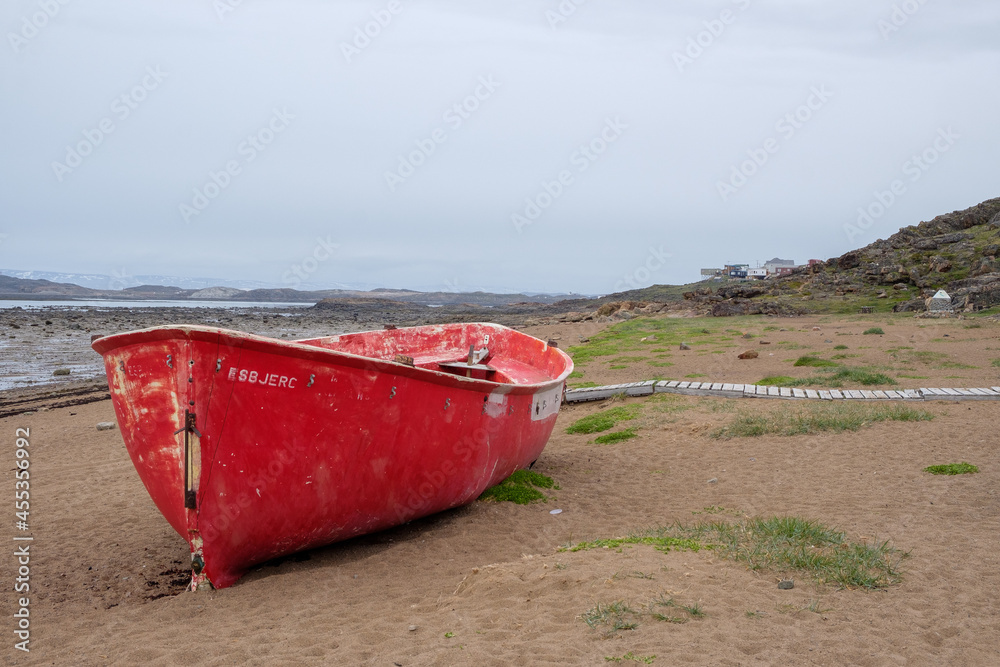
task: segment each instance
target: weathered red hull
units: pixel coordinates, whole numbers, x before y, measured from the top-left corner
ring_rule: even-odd
[[[92,346],[104,357],[113,403],[126,447],[146,488],[165,518],[191,545],[195,588],[208,582],[219,588],[231,585],[253,565],[284,555],[378,530],[470,502],[488,488],[538,458],[551,433],[572,361],[561,351],[527,335],[493,324],[460,324],[379,331],[292,342],[197,326],[161,327],[100,338]],[[489,347],[489,372],[445,370],[439,363],[463,360],[471,347]]]

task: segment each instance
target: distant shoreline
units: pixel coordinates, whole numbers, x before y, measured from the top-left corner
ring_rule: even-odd
[[[63,307],[67,308],[102,307],[127,308],[280,308],[310,308],[315,305],[315,301],[292,302],[274,301],[230,301],[208,300],[150,299],[104,299],[82,298],[77,299],[65,298],[34,298],[12,299],[0,296],[0,310],[20,307],[29,309]]]

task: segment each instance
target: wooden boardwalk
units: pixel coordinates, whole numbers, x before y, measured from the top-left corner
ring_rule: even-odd
[[[668,393],[688,395],[736,398],[764,398],[794,400],[824,400],[828,401],[845,400],[879,401],[892,400],[910,401],[931,400],[1000,400],[1000,387],[978,388],[929,388],[894,390],[840,389],[820,390],[728,383],[664,381],[640,382],[567,390],[565,396],[565,403],[574,403],[601,400],[620,394],[628,396],[647,396],[656,393]]]

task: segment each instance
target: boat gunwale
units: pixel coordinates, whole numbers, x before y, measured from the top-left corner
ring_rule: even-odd
[[[564,383],[574,368],[573,360],[562,350],[540,342],[564,357],[567,365],[559,376],[548,381],[533,383],[501,383],[483,379],[469,378],[428,368],[416,367],[390,360],[379,359],[304,343],[339,336],[382,332],[378,330],[352,332],[288,341],[231,329],[198,325],[163,325],[104,336],[93,341],[91,347],[102,356],[118,348],[145,342],[174,340],[180,339],[221,344],[225,338],[239,341],[239,348],[272,353],[310,361],[382,372],[472,391],[497,392],[507,394],[532,394]],[[509,331],[516,335],[538,340],[528,334],[494,323],[475,322],[440,325],[425,325],[405,328],[414,329],[448,326],[480,326]]]

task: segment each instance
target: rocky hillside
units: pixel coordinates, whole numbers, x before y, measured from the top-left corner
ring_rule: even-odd
[[[0,274],[0,296],[12,298],[33,298],[40,295],[54,298],[77,297],[88,297],[95,291],[80,286],[66,283],[58,283],[47,280],[16,278]]]
[[[486,307],[504,307],[522,303],[550,304],[567,299],[567,295],[536,295],[478,292],[421,292],[409,290],[376,289],[371,291],[341,290],[303,291],[287,288],[241,290],[229,287],[212,287],[198,290],[171,286],[144,285],[119,289],[93,289],[69,283],[62,283],[41,279],[23,279],[0,274],[0,299],[61,300],[65,299],[230,301],[235,304],[249,302],[278,302],[312,304],[325,300],[342,300],[346,302],[367,299],[377,302],[389,300],[398,303],[418,306],[437,305],[462,305],[471,304]]]
[[[952,298],[952,307],[960,313],[1000,307],[1000,197],[962,211],[958,211],[904,228],[888,238],[809,267],[804,267],[785,277],[760,281],[724,283],[713,290],[707,283],[683,295],[690,305],[718,316],[761,313],[788,314],[794,312],[855,312],[859,306],[870,305],[879,310],[923,312],[927,299],[940,289],[945,289]]]

